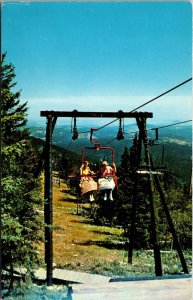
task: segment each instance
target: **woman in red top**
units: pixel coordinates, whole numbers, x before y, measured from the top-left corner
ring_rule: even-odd
[[[112,176],[115,183],[116,188],[118,186],[117,183],[117,179],[116,175],[115,175],[117,171],[115,163],[112,164],[112,166],[109,166],[107,162],[108,161],[103,161],[100,171],[101,175],[101,177],[108,177]],[[112,202],[113,198],[112,193],[112,189],[110,191],[109,198]],[[107,200],[107,193],[105,190],[104,199],[105,200]]]

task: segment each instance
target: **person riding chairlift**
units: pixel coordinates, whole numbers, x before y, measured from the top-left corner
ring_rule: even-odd
[[[106,177],[113,177],[114,182],[116,187],[118,186],[117,182],[117,178],[115,174],[116,174],[117,171],[115,163],[112,164],[112,166],[108,165],[107,161],[103,161],[102,165],[100,169],[100,174],[101,172],[100,176],[105,178]],[[112,189],[110,191],[109,198],[112,202],[113,201],[112,190]],[[104,200],[107,200],[107,191],[105,190],[104,196]]]
[[[90,181],[90,180],[94,181],[92,177],[88,176],[89,175],[93,175],[94,173],[94,172],[90,170],[89,166],[89,162],[87,161],[86,161],[81,165],[80,169],[80,173],[81,177],[80,182],[80,187],[81,187],[83,182],[86,181]],[[90,191],[89,194],[89,199],[91,202],[95,200],[94,198],[93,191]]]

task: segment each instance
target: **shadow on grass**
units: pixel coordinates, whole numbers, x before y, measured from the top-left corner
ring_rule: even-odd
[[[92,225],[93,226],[98,227],[98,226],[102,228],[103,227],[108,228],[106,227],[112,228],[112,225],[115,229],[116,227],[112,222],[111,220],[107,220],[107,218],[104,222],[104,220],[100,221],[101,220],[96,220],[93,218],[93,214],[91,210],[90,212],[90,218],[87,212],[87,214],[83,215],[83,213],[77,213],[77,215],[80,215],[85,219],[81,220],[73,220],[72,222],[76,223]],[[104,234],[108,235],[109,234],[105,231],[104,230]],[[97,232],[100,233],[100,232],[101,231]],[[103,234],[102,231],[101,234]],[[113,235],[112,232],[111,234]],[[89,208],[88,210],[90,210]]]
[[[76,223],[86,224],[91,225],[95,225],[92,219],[89,220],[89,219],[85,220],[71,220],[71,222]]]
[[[126,250],[124,251],[128,250],[128,242],[121,242],[105,241],[94,241],[88,240],[88,241],[81,243],[76,243],[77,245],[84,246],[91,246],[93,245],[105,248],[112,250]]]
[[[58,200],[61,202],[68,202],[75,203],[75,204],[79,203],[76,197],[75,199],[72,198],[64,198],[64,197]]]
[[[101,235],[105,235],[114,236],[120,236],[115,233],[107,232],[105,231],[93,230],[93,233]]]
[[[60,189],[60,192],[64,193],[68,193],[72,190],[69,188],[65,188],[67,189]]]

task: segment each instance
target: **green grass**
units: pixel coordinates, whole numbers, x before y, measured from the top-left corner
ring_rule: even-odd
[[[92,273],[114,277],[136,277],[155,276],[155,269],[154,256],[153,251],[142,250],[134,251],[133,252],[132,264],[128,264],[127,259],[128,254],[127,251],[122,251],[123,256],[123,260],[119,261],[118,260],[106,261],[99,259],[94,260],[94,263],[92,267],[90,267],[90,272]],[[183,272],[180,260],[176,251],[161,251],[162,269],[164,275],[182,274]],[[192,257],[190,249],[189,251],[184,251],[185,257],[188,267],[190,273],[192,269]]]

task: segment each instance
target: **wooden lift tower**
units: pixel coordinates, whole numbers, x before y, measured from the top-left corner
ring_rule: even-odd
[[[156,276],[162,276],[162,271],[160,250],[157,238],[153,193],[154,189],[153,182],[155,181],[167,219],[180,258],[184,273],[188,273],[188,269],[180,246],[166,202],[165,195],[160,183],[158,174],[152,174],[153,161],[149,151],[149,148],[147,136],[146,123],[147,118],[152,118],[153,114],[150,112],[125,112],[121,111],[115,112],[80,112],[76,110],[72,111],[41,111],[40,115],[47,118],[46,133],[46,141],[35,176],[38,177],[43,163],[45,163],[45,189],[44,196],[45,200],[44,209],[45,233],[45,261],[47,270],[46,274],[47,278],[47,285],[53,285],[53,251],[52,228],[53,219],[52,198],[52,135],[58,117],[75,118],[115,118],[119,119],[128,118],[135,118],[139,129],[139,144],[138,151],[139,165],[141,158],[142,144],[144,147],[145,155],[145,159],[147,167],[149,196],[151,219],[152,239],[153,243],[155,264],[155,272]],[[128,256],[128,262],[132,264],[132,255],[134,243],[134,237],[136,217],[137,195],[138,178],[139,174],[137,172],[134,179],[135,195],[132,205],[132,215]]]

